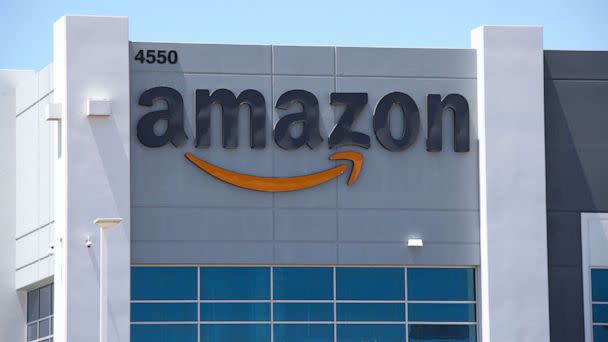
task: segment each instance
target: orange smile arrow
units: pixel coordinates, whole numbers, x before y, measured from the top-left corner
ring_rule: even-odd
[[[324,183],[341,175],[348,169],[348,165],[339,165],[330,169],[316,173],[307,175],[291,177],[264,177],[248,175],[239,173],[222,168],[209,163],[196,157],[190,153],[186,153],[185,157],[202,170],[214,177],[225,182],[245,189],[269,192],[280,192],[293,191],[312,187]],[[357,152],[338,152],[333,154],[328,158],[331,160],[350,160],[352,163],[352,169],[347,184],[350,185],[354,184],[360,173],[363,161],[363,156]]]

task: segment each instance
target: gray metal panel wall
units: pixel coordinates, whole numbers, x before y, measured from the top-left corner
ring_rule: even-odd
[[[479,265],[478,165],[476,115],[475,50],[346,48],[324,47],[245,46],[189,44],[131,43],[132,186],[132,262],[137,263],[259,263],[282,264],[402,264]],[[214,179],[194,167],[182,155],[188,151],[212,163],[244,173],[267,176],[291,176],[320,171],[337,164],[326,159],[334,151],[327,148],[327,137],[344,108],[330,106],[330,92],[342,92],[368,92],[370,101],[352,128],[371,136],[371,149],[341,148],[362,152],[365,157],[363,169],[355,185],[348,187],[344,176],[310,189],[289,193],[261,193],[237,188]],[[239,127],[240,146],[233,150],[222,149],[219,110],[212,113],[211,148],[194,149],[194,90],[227,88],[236,94],[249,88],[258,90],[265,96],[268,116],[266,131],[266,149],[253,150],[248,147],[249,121],[243,111]],[[157,86],[168,86],[179,90],[184,99],[187,143],[178,149],[169,144],[159,148],[147,148],[138,141],[135,133],[137,122],[145,113],[162,107],[145,108],[136,104],[142,91]],[[325,142],[314,150],[303,147],[295,151],[280,150],[271,138],[272,124],[288,112],[272,110],[282,92],[303,88],[318,97],[321,115],[320,128]],[[372,113],[379,98],[393,91],[402,91],[413,97],[421,112],[420,134],[414,145],[406,151],[390,152],[381,147],[373,134]],[[453,151],[453,118],[446,114],[444,122],[443,152],[430,153],[425,150],[426,122],[426,96],[430,93],[442,94],[459,93],[467,98],[471,112],[471,152],[457,153]],[[173,65],[148,65],[132,60],[139,49],[177,50],[180,63]],[[420,249],[407,248],[407,237],[421,237],[426,245]]]
[[[608,212],[608,180],[605,175],[608,164],[608,60],[608,52],[572,51],[545,51],[545,105],[547,185],[547,214],[551,342],[584,341],[584,331],[581,246],[581,212]]]

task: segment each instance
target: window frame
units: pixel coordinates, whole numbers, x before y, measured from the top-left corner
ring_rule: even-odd
[[[54,282],[50,281],[38,285],[37,287],[23,290],[25,305],[25,313],[24,342],[39,342],[51,340],[54,340],[54,331],[55,333],[54,324],[55,320],[54,316],[55,312],[54,308],[55,298],[54,300],[55,289]],[[39,290],[48,286],[52,287],[51,288],[50,298],[51,302],[51,311],[49,315],[43,317],[38,317],[37,319],[28,322],[29,297],[29,293],[33,291],[41,291]],[[40,337],[40,322],[49,319],[49,324],[50,334],[44,337]],[[37,334],[37,338],[30,341],[28,341],[28,329],[29,325],[36,323]],[[40,294],[38,294],[38,306],[39,316],[40,316]]]
[[[593,323],[592,311],[593,305],[601,303],[608,304],[608,302],[593,302],[592,297],[592,288],[591,269],[608,269],[608,245],[602,246],[603,254],[598,257],[599,250],[590,251],[594,245],[590,243],[591,234],[590,229],[592,223],[602,221],[608,221],[608,213],[581,213],[581,241],[582,263],[583,297],[585,336],[585,342],[594,342],[593,337],[593,326],[608,326],[608,323]],[[594,255],[599,260],[592,260],[592,251]]]
[[[402,325],[405,330],[405,342],[409,341],[409,325],[452,325],[475,326],[476,341],[480,342],[482,337],[481,332],[481,308],[480,269],[479,265],[395,265],[310,265],[306,264],[294,265],[244,264],[132,264],[130,268],[143,267],[195,267],[197,275],[197,300],[130,300],[130,303],[167,303],[172,302],[197,303],[197,321],[179,322],[130,322],[130,325],[153,324],[192,324],[197,326],[197,341],[201,340],[201,327],[207,324],[265,324],[269,326],[270,341],[274,342],[274,325],[289,324],[333,325],[333,341],[337,341],[337,331],[339,325],[358,324],[391,324]],[[217,300],[201,299],[201,269],[206,267],[252,267],[269,268],[269,284],[270,288],[269,299],[231,300]],[[336,284],[337,268],[353,268],[351,267],[370,268],[404,268],[404,300],[338,300]],[[472,269],[474,273],[475,301],[442,301],[408,300],[408,270],[413,268],[427,268]],[[282,300],[274,299],[274,267],[307,268],[313,267],[332,268],[333,280],[333,299],[323,300]],[[200,304],[205,303],[231,303],[229,302],[250,303],[268,303],[270,307],[270,316],[268,321],[201,321]],[[474,322],[410,322],[408,316],[408,303],[417,304],[429,303],[436,304],[475,304],[476,318]],[[404,305],[405,315],[404,321],[338,321],[337,308],[338,303],[398,303]],[[333,303],[333,321],[274,321],[274,303]]]

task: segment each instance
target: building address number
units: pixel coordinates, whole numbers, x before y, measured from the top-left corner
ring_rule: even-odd
[[[165,64],[167,63],[172,64],[176,64],[178,61],[178,53],[174,50],[139,50],[135,56],[134,59],[142,64],[144,63],[151,64]]]

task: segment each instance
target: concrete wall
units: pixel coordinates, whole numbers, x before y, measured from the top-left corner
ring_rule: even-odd
[[[48,281],[53,274],[53,257],[49,253],[49,248],[52,243],[54,234],[53,194],[54,171],[52,154],[57,152],[54,136],[57,128],[56,124],[45,121],[45,112],[47,105],[52,99],[53,95],[52,80],[52,64],[37,72],[19,83],[16,89],[16,135],[16,223],[16,288],[21,288],[29,286],[40,281]]]
[[[481,266],[480,271],[482,340],[496,342],[510,341],[533,342],[549,342],[548,294],[544,141],[543,78],[543,37],[542,26],[483,26],[473,30],[471,35],[472,45],[477,48],[477,60],[479,137]]]
[[[55,215],[58,244],[55,255],[55,302],[54,339],[58,341],[76,341],[129,342],[130,314],[130,179],[128,21],[126,17],[65,16],[55,23],[53,33],[54,101],[62,107],[60,126],[60,154],[55,159]],[[88,116],[87,100],[109,100],[111,115],[99,116]],[[95,222],[99,218],[121,218],[122,222],[103,234]],[[88,248],[85,242],[88,236],[92,243]]]
[[[33,71],[0,70],[0,155],[2,155],[2,163],[0,163],[0,211],[0,220],[2,224],[0,231],[0,341],[24,341],[25,324],[26,316],[24,302],[24,294],[15,290],[15,235],[16,209],[15,200],[16,192],[15,175],[16,171],[15,166],[16,159],[15,152],[15,121],[16,87],[22,80],[29,80],[35,76]]]
[[[320,264],[414,264],[479,265],[478,170],[476,80],[475,50],[397,49],[132,43],[131,47],[132,263],[261,263]],[[369,102],[353,128],[371,136],[371,149],[342,148],[361,152],[366,156],[362,172],[355,185],[348,187],[344,176],[310,189],[289,193],[270,194],[241,189],[221,182],[198,170],[182,156],[188,151],[212,163],[241,172],[263,176],[291,176],[320,171],[336,164],[326,159],[334,151],[327,148],[327,137],[344,108],[329,105],[330,92],[368,92]],[[240,146],[233,151],[221,148],[219,111],[212,119],[212,143],[209,149],[194,149],[194,90],[226,88],[237,94],[247,88],[258,90],[265,96],[268,114],[265,150],[251,150],[248,145],[248,120],[242,112],[239,128]],[[142,91],[157,86],[170,86],[181,92],[185,106],[186,132],[190,139],[181,149],[168,144],[160,148],[147,148],[138,141],[135,133],[138,120],[153,108],[137,105]],[[271,124],[288,112],[273,110],[273,105],[282,93],[293,88],[311,91],[319,100],[323,143],[313,151],[305,147],[295,151],[285,151],[276,146],[271,137]],[[372,113],[379,98],[393,91],[406,92],[416,101],[421,113],[420,133],[414,145],[403,152],[388,152],[377,142],[372,129]],[[459,93],[467,98],[471,112],[471,152],[457,153],[453,151],[453,123],[451,114],[444,117],[443,152],[426,152],[426,95],[430,93],[442,94]],[[177,50],[180,63],[160,65],[141,64],[133,58],[139,49]],[[425,245],[420,250],[406,247],[407,237],[422,237]]]
[[[608,52],[558,51],[545,51],[545,121],[547,177],[547,220],[551,338],[551,342],[584,341],[584,320],[581,257],[581,212],[608,212],[608,182],[606,176],[606,166],[608,162],[608,59]]]

